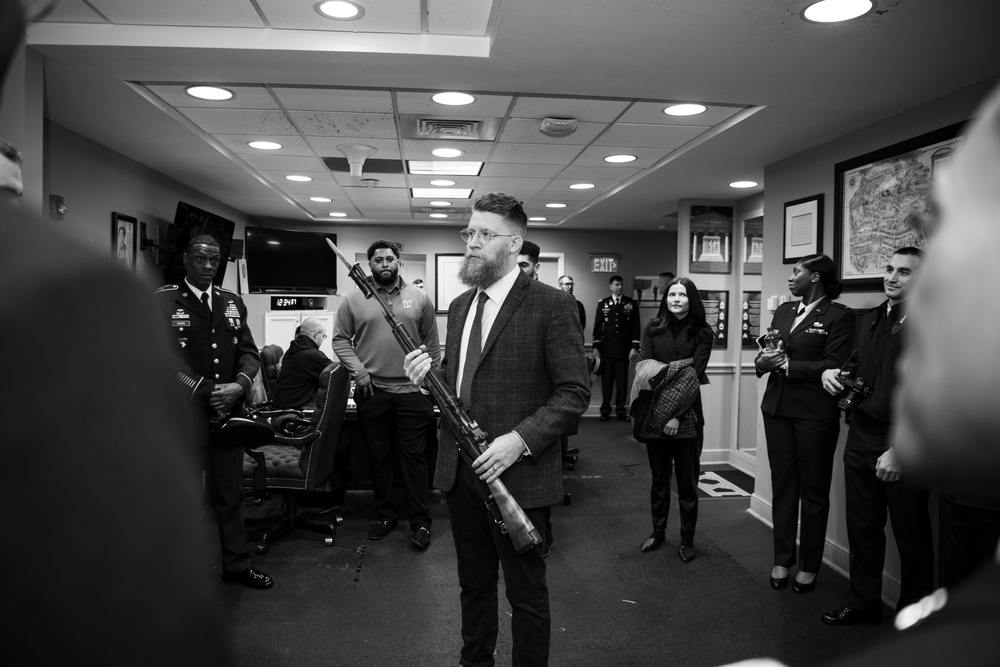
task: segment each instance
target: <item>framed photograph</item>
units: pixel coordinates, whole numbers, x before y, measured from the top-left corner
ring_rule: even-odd
[[[932,211],[931,186],[936,175],[951,162],[963,124],[958,123],[835,165],[835,205],[834,209],[835,259],[839,265],[844,290],[876,290],[881,287],[884,268],[895,250],[903,246],[925,247],[925,229]]]
[[[691,255],[689,269],[691,273],[730,274],[732,270],[732,263],[734,219],[734,211],[733,207],[693,205],[690,210]]]
[[[435,255],[435,299],[436,313],[440,314],[447,313],[452,300],[470,288],[458,278],[459,270],[465,253],[441,253]]]
[[[111,232],[112,240],[112,253],[118,263],[131,270],[135,270],[136,262],[137,234],[137,222],[136,218],[113,212]]]
[[[761,291],[744,291],[742,294],[741,321],[741,334],[742,348],[754,350],[758,348],[756,340],[760,335],[761,305]]]
[[[671,278],[666,276],[654,275],[643,275],[639,276],[633,276],[633,283],[632,296],[641,308],[658,308],[661,300],[666,292],[666,286]]]
[[[823,194],[820,194],[788,202],[784,206],[784,231],[783,264],[794,264],[802,258],[809,255],[821,253],[823,202]]]

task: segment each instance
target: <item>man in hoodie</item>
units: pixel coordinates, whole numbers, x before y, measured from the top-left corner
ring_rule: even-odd
[[[309,317],[301,325],[295,338],[282,358],[281,368],[272,402],[275,408],[287,408],[296,409],[312,405],[318,392],[321,372],[333,361],[318,348],[328,336],[321,319]]]

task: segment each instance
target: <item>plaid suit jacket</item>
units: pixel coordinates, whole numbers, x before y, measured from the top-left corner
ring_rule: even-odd
[[[563,496],[559,438],[588,407],[590,399],[589,379],[584,350],[583,333],[575,300],[567,293],[529,278],[519,271],[516,282],[502,305],[485,342],[481,359],[472,381],[469,412],[491,439],[514,430],[522,437],[532,453],[505,471],[501,478],[522,508],[544,507],[561,501]],[[442,365],[448,384],[455,390],[459,363],[463,327],[478,290],[472,289],[453,300],[448,313],[445,357]],[[454,484],[459,455],[456,439],[447,428],[442,428],[434,482],[438,490],[449,491]]]

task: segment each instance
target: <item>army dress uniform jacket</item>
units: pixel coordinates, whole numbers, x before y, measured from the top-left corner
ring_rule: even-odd
[[[610,359],[623,359],[628,357],[631,350],[639,350],[641,328],[638,303],[630,297],[622,296],[618,305],[613,305],[613,297],[609,296],[598,303],[593,333],[594,348],[599,351],[601,355]]]
[[[192,402],[204,407],[207,416],[212,416],[209,399],[216,384],[235,382],[243,386],[245,398],[250,396],[252,380],[260,368],[259,354],[247,322],[247,308],[238,294],[215,286],[210,286],[212,310],[210,314],[186,284],[162,286],[154,295],[163,309],[164,317],[169,323],[171,344],[178,361],[176,375],[179,382],[185,387]],[[235,411],[242,403],[242,399],[234,407]]]

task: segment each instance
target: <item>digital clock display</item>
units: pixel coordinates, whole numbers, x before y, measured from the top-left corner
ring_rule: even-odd
[[[326,297],[316,296],[271,296],[271,310],[325,310],[327,302]]]

